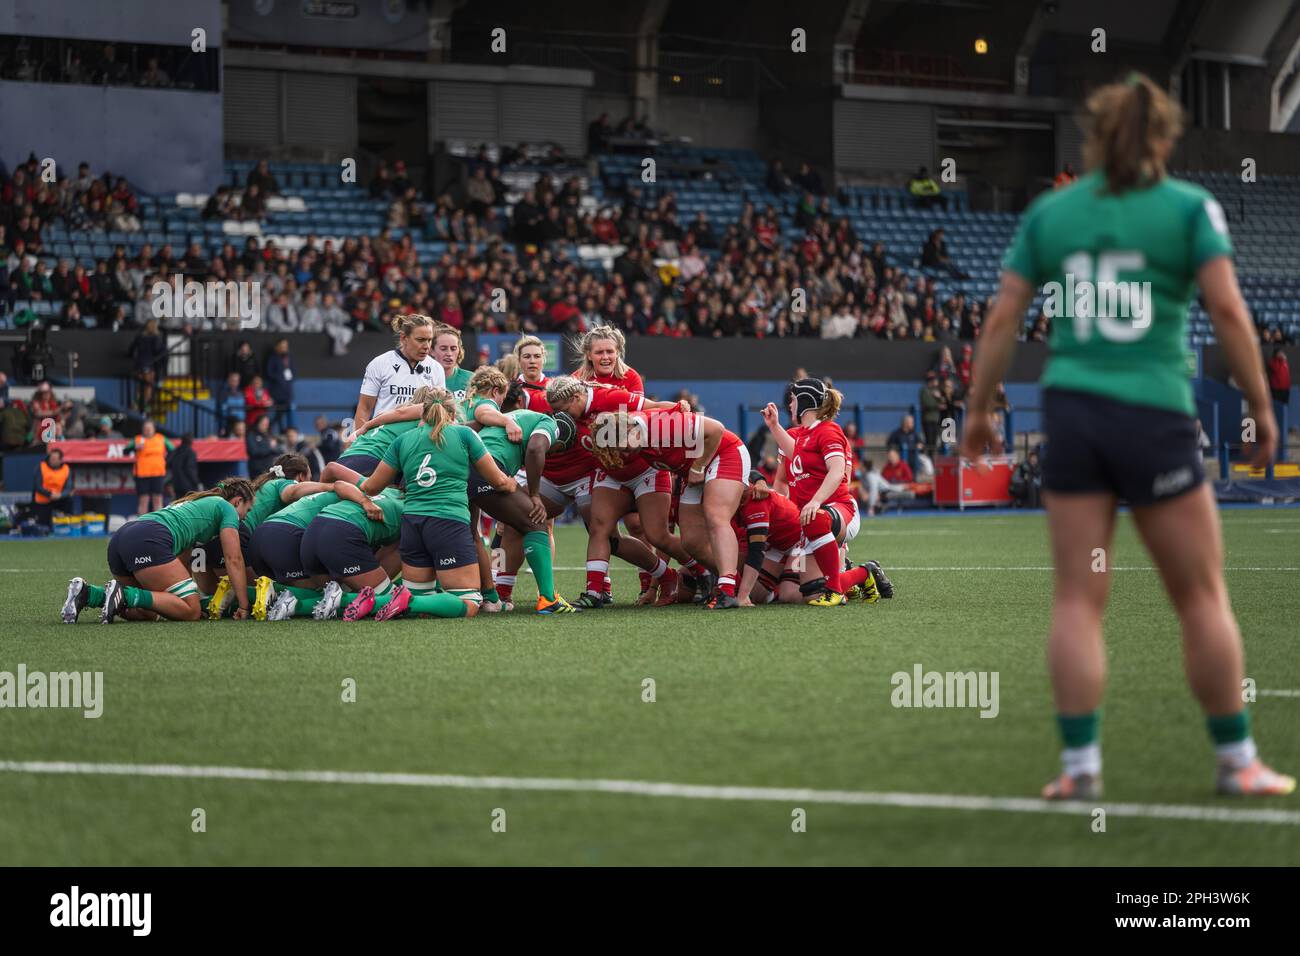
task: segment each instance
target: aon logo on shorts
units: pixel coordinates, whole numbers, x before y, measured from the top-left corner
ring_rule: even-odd
[[[145,556],[143,557],[137,557],[134,562],[135,565],[141,565],[148,564],[152,563],[152,556]]]
[[[354,566],[352,567],[347,567],[343,569],[343,574],[352,574],[360,572],[360,566]]]
[[[432,454],[426,454],[422,460],[416,475],[416,484],[424,488],[428,488],[433,486],[437,479],[436,471],[430,465]]]
[[[454,564],[456,560],[455,557],[450,557],[446,558],[439,559],[439,566],[448,566]]]

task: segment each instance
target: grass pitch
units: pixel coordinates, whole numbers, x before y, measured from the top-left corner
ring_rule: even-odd
[[[1300,854],[1300,797],[1245,804],[1212,795],[1212,755],[1201,717],[1184,683],[1176,623],[1127,516],[1118,524],[1108,628],[1110,679],[1103,725],[1107,805],[1122,804],[1096,833],[1091,812],[1038,814],[1020,806],[1058,769],[1058,749],[1043,650],[1052,583],[1042,515],[883,518],[866,523],[853,555],[883,560],[899,592],[893,601],[831,609],[773,607],[728,613],[628,607],[637,590],[635,574],[615,564],[616,609],[546,619],[523,612],[458,621],[129,624],[100,627],[92,611],[75,628],[55,623],[69,576],[107,579],[103,540],[0,542],[0,671],[103,671],[104,711],[98,720],[70,710],[0,709],[0,762],[59,761],[109,764],[508,777],[459,785],[293,781],[0,771],[0,860],[9,865],[210,864],[1056,864],[1295,865]],[[1295,644],[1300,613],[1300,509],[1225,511],[1229,587],[1247,640],[1247,673],[1266,694],[1250,705],[1262,754],[1280,770],[1300,770],[1300,658]],[[999,672],[999,715],[983,720],[974,709],[902,709],[891,705],[891,674],[924,670]],[[581,789],[596,780],[923,795],[858,805],[811,795],[675,790],[614,793]],[[1283,822],[1152,818],[1168,806],[1284,810]],[[580,568],[586,544],[579,528],[558,531],[559,566]],[[567,790],[517,789],[524,777],[580,781]],[[950,797],[1005,798],[984,810],[942,805]],[[560,572],[562,593],[577,594],[582,572]],[[517,591],[525,605],[535,593],[525,574]],[[794,832],[796,807],[806,811],[806,832]],[[342,700],[347,678],[355,680],[356,702]],[[654,679],[655,702],[643,701],[646,678]],[[207,831],[193,831],[201,807]]]

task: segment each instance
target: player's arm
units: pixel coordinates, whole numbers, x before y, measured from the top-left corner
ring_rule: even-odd
[[[392,465],[385,461],[381,461],[376,467],[374,472],[361,484],[359,489],[363,494],[368,496],[377,494],[381,491],[395,482],[400,476],[400,472]]]
[[[535,431],[530,437],[525,451],[524,466],[527,483],[527,492],[532,503],[530,518],[538,523],[544,523],[547,518],[546,504],[540,494],[540,482],[551,440],[549,435],[541,431]]]
[[[1255,423],[1256,444],[1251,459],[1252,467],[1263,468],[1276,456],[1277,428],[1257,334],[1246,303],[1240,292],[1231,260],[1224,254],[1211,259],[1201,266],[1197,276],[1216,335],[1232,376],[1247,400],[1249,413]]]
[[[474,408],[474,419],[479,427],[502,427],[506,432],[508,440],[516,443],[522,440],[522,429],[516,421],[504,413],[493,403],[485,401]]]
[[[514,478],[505,474],[499,467],[489,453],[484,452],[482,456],[473,461],[474,468],[485,479],[489,482],[495,490],[506,493],[512,493],[519,488]]]
[[[237,601],[238,612],[242,612],[242,617],[247,617],[249,612],[249,603],[247,595],[247,574],[237,527],[222,527],[218,535],[225,558],[225,569]]]
[[[762,410],[762,416],[773,439],[784,456],[791,456],[794,451],[795,441],[788,433],[780,423],[778,410],[773,403],[768,403]]]
[[[335,482],[332,488],[327,489],[332,491],[342,500],[350,501],[361,506],[371,520],[383,521],[383,512],[358,485],[351,482],[341,480]]]
[[[698,463],[690,468],[687,484],[698,484],[703,482],[707,467],[717,453],[725,430],[718,420],[703,416],[696,416],[702,427],[703,439],[701,454],[694,460]]]
[[[312,494],[335,491],[335,483],[327,481],[299,481],[283,488],[279,496],[282,504],[288,505]]]
[[[394,408],[355,425],[353,434],[354,438],[371,429],[399,422],[419,420],[423,413],[423,406],[415,404],[406,404]],[[373,401],[370,409],[373,411]]]
[[[819,508],[843,481],[846,465],[843,453],[832,452],[824,458],[826,464],[827,474],[823,481],[811,498],[800,510],[800,516],[801,524],[807,525],[814,519]]]
[[[358,403],[354,415],[354,430],[365,424],[370,418],[376,405],[377,395],[369,395],[362,393],[359,397]]]
[[[778,463],[777,468],[770,486],[772,492],[786,496],[788,496],[788,481],[786,469],[786,457],[783,455],[778,457]]]
[[[982,328],[972,373],[972,383],[966,400],[967,408],[960,453],[964,458],[973,459],[983,455],[985,447],[996,440],[993,420],[993,399],[997,384],[1004,379],[1015,351],[1017,334],[1026,311],[1032,300],[1035,287],[1017,272],[1004,269],[998,294]]]

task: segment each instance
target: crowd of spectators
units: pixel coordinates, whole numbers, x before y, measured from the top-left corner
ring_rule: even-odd
[[[636,180],[604,208],[585,204],[582,178],[542,173],[503,214],[508,190],[501,168],[518,150],[505,150],[496,163],[482,147],[466,160],[463,181],[427,202],[401,162],[379,165],[365,189],[388,204],[387,221],[372,234],[330,241],[311,234],[295,249],[253,236],[225,244],[215,253],[195,242],[184,248],[146,243],[131,252],[121,245],[90,269],[66,260],[51,268],[39,260],[42,224],[60,216],[73,228],[104,228],[113,214],[134,217],[136,198],[124,179],[107,174],[95,178],[83,163],[76,178],[44,183],[34,156],[0,183],[0,292],[11,302],[44,298],[63,303],[47,323],[65,327],[142,327],[152,317],[152,286],[180,271],[188,281],[259,282],[266,330],[326,334],[340,355],[358,331],[386,329],[393,314],[418,311],[467,332],[581,332],[598,323],[614,324],[626,333],[669,337],[884,338],[949,344],[977,339],[991,303],[956,290],[940,297],[935,276],[967,277],[948,253],[942,228],[934,231],[917,255],[863,239],[846,217],[835,217],[819,173],[805,162],[792,177],[774,160],[766,178],[770,191],[798,195],[793,217],[798,239],[785,238],[783,217],[772,203],[745,202],[735,222],[716,223],[704,211],[683,219],[671,188],[646,193]],[[203,215],[230,218],[265,216],[264,200],[281,189],[265,162],[251,170],[242,191],[220,186]],[[607,272],[569,254],[573,243],[605,246],[615,252]],[[164,331],[218,328],[223,319],[164,318]],[[412,233],[450,244],[437,256],[420,255]],[[1041,313],[1021,335],[1044,342],[1051,329]],[[1273,345],[1287,341],[1279,328],[1267,333]]]

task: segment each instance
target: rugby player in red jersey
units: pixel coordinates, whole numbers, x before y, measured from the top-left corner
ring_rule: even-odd
[[[546,356],[545,347],[541,339],[532,335],[525,335],[520,338],[513,348],[513,356],[518,364],[520,381],[524,383],[524,392],[519,407],[546,413],[552,409],[546,399],[546,389],[551,379],[544,374],[544,369]]]
[[[608,603],[601,598],[610,555],[609,541],[617,537],[617,524],[634,507],[641,520],[641,528],[649,544],[682,562],[681,588],[657,566],[651,579],[659,579],[664,590],[675,590],[674,599],[690,600],[706,572],[668,527],[671,502],[671,478],[656,476],[654,462],[628,461],[612,453],[623,449],[593,449],[605,472],[593,485],[587,564],[588,590],[576,599],[583,608]],[[589,426],[593,418],[601,413],[651,410],[664,411],[681,409],[679,403],[654,401],[621,388],[585,382],[573,377],[562,376],[552,379],[548,389],[548,400],[555,411],[570,414],[580,425]],[[620,477],[611,477],[611,469]],[[661,603],[671,603],[666,597]]]
[[[856,501],[849,488],[851,447],[840,426],[835,421],[843,396],[818,379],[804,378],[793,382],[787,393],[789,413],[794,426],[788,431],[781,426],[776,405],[769,403],[763,410],[763,418],[780,450],[782,461],[778,473],[776,490],[785,491],[779,486],[784,476],[789,498],[800,508],[801,521],[807,526],[820,510],[829,513],[834,540],[845,546],[856,537],[861,525]],[[860,585],[866,600],[873,603],[881,596],[892,596],[893,589],[878,562],[867,562],[869,578]],[[827,586],[832,591],[838,591],[835,580],[828,577]]]
[[[769,593],[784,603],[806,603],[816,606],[839,606],[845,603],[838,588],[858,586],[870,575],[864,566],[841,572],[839,549],[832,532],[829,512],[819,510],[808,525],[803,525],[800,509],[786,496],[766,490],[761,475],[755,471],[750,474],[751,486],[746,488],[732,523],[746,556],[740,585],[741,605],[746,606],[753,595],[766,602]],[[816,570],[806,567],[806,554],[812,554]]]
[[[642,375],[625,363],[626,343],[623,333],[615,327],[602,325],[594,328],[584,334],[579,344],[583,360],[573,376],[579,379],[622,388],[630,392],[645,393]]]
[[[643,377],[626,363],[626,340],[621,330],[613,326],[598,325],[584,334],[577,345],[581,360],[573,375],[580,380],[623,388],[630,392],[645,393]],[[640,605],[654,604],[656,600],[659,582],[644,570],[640,575],[641,593],[636,602]],[[635,510],[624,515],[623,523],[628,532],[649,545],[641,527],[639,516]],[[607,574],[604,580],[603,601],[607,604],[612,603],[609,578]]]
[[[717,593],[704,606],[708,608],[732,608],[740,606],[736,598],[737,540],[730,521],[739,505],[750,471],[749,454],[742,441],[715,419],[674,408],[633,412],[624,410],[599,413],[591,426],[597,452],[636,453],[658,468],[680,476],[686,484],[678,504],[682,544],[693,557],[717,573]]]

